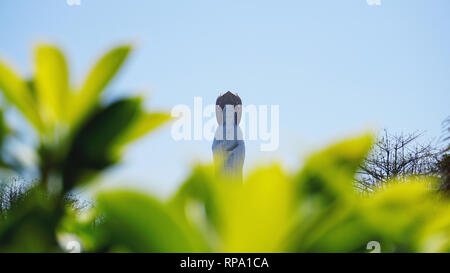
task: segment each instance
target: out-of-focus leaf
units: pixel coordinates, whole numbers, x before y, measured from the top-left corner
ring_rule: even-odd
[[[141,110],[141,98],[130,98],[120,100],[102,109],[92,116],[80,130],[79,134],[74,138],[74,145],[82,151],[87,158],[94,158],[104,156],[104,154],[109,152],[109,148],[116,140],[122,136],[123,132],[129,129],[139,115]]]
[[[221,206],[225,205],[220,202],[221,200],[218,195],[220,190],[221,182],[228,183],[231,181],[217,181],[214,172],[213,166],[196,166],[188,179],[184,182],[176,193],[169,202],[169,206],[180,216],[203,232],[208,242],[211,249],[219,249],[219,241],[218,234],[221,230],[222,226],[221,211]]]
[[[294,180],[297,186],[299,204],[301,217],[296,227],[292,230],[290,251],[309,251],[314,245],[315,240],[317,240],[335,226],[335,224],[347,218],[358,201],[354,191],[353,183],[356,171],[365,158],[373,143],[373,136],[369,134],[359,137],[348,139],[333,145],[326,149],[310,156],[303,168]]]
[[[201,227],[213,248],[220,252],[282,252],[285,248],[286,236],[295,218],[295,196],[292,183],[277,164],[269,167],[260,169],[251,174],[243,184],[236,181],[230,181],[229,177],[213,176],[211,167],[197,167],[191,176],[182,186],[169,204],[174,207],[189,220],[199,223],[194,218],[197,214],[190,213],[193,204],[197,202],[203,204],[206,220],[214,231]]]
[[[4,113],[2,109],[0,109],[0,147],[2,147],[4,140],[4,139],[11,131],[6,122],[4,118]]]
[[[325,252],[338,253],[361,252],[366,252],[367,243],[371,241],[382,241],[378,235],[362,219],[361,215],[352,210],[351,213],[346,213],[340,214],[344,217],[339,217],[338,221],[326,221],[327,215],[323,216],[324,224],[333,224],[326,228],[326,232],[321,232],[319,236],[314,239],[313,242],[305,241],[305,245],[301,244],[298,249],[309,252]],[[387,246],[383,243],[383,252]],[[337,214],[331,215],[332,217],[336,215]]]
[[[309,158],[297,178],[300,194],[307,198],[320,198],[324,204],[332,204],[332,202],[340,198],[344,198],[347,196],[353,196],[353,180],[357,170],[365,158],[373,143],[373,137],[370,133],[360,137],[348,139],[333,145],[326,149],[309,157]]]
[[[21,111],[22,113],[35,128],[39,131],[43,130],[43,125],[37,105],[33,99],[30,90],[29,90],[26,82],[21,79],[17,74],[4,63],[0,61],[0,89],[3,93],[6,99]]]
[[[171,115],[166,113],[160,112],[154,112],[148,113],[142,112],[130,126],[130,128],[124,132],[117,142],[117,145],[120,146],[124,145],[133,141],[152,131],[161,126],[171,119]]]
[[[94,66],[87,77],[79,93],[74,96],[74,100],[71,108],[72,112],[71,116],[71,120],[77,122],[86,116],[91,111],[93,107],[99,103],[99,96],[101,92],[114,77],[130,52],[131,46],[126,45],[115,48],[102,57]]]
[[[407,182],[400,182],[392,181],[382,189],[372,196],[360,204],[360,209],[366,213],[362,214],[363,218],[384,239],[395,243],[402,248],[398,251],[409,252],[414,252],[419,240],[418,236],[422,226],[434,217],[440,217],[436,214],[439,208],[439,204],[436,193],[431,192],[430,185],[426,179],[422,179],[419,181],[412,180]]]
[[[99,171],[109,166],[117,161],[118,157],[115,153],[115,147],[116,142],[135,120],[139,115],[141,102],[141,98],[130,98],[120,100],[100,110],[96,113],[80,127],[78,133],[74,136],[73,141],[63,168],[64,191],[72,188],[77,181],[94,175]]]
[[[67,102],[70,99],[69,94],[69,74],[67,64],[63,53],[56,47],[48,45],[39,45],[35,51],[35,68],[36,72],[35,77],[37,96],[43,111],[46,115],[45,117],[52,125],[56,120],[63,119],[70,110],[66,108]]]
[[[205,246],[195,230],[191,229],[188,224],[170,210],[167,206],[156,200],[144,194],[128,191],[115,191],[101,194],[98,198],[98,205],[104,213],[105,217],[102,230],[105,231],[107,244],[111,249],[125,249],[135,252],[196,252],[205,251]]]
[[[432,218],[425,224],[418,237],[417,243],[418,247],[416,251],[418,252],[435,253],[439,252],[446,253],[450,253],[450,202],[447,200],[440,200],[442,201],[439,207],[435,207],[435,211]]]
[[[286,237],[296,216],[294,208],[295,202],[292,181],[288,180],[284,173],[278,165],[259,169],[253,173],[245,180],[244,184],[234,183],[223,183],[219,189],[221,209],[221,221],[222,225],[221,233],[223,248],[223,252],[284,252]]]

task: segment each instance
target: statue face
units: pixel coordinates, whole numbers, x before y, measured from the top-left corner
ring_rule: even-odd
[[[242,102],[239,96],[228,91],[228,92],[224,94],[219,96],[216,101],[216,118],[219,125],[222,125],[224,122],[229,123],[230,120],[234,120],[234,124],[239,124],[241,119],[242,113]]]
[[[219,96],[216,101],[216,105],[219,105],[221,109],[224,109],[225,105],[230,105],[234,106],[238,105],[242,105],[242,102],[240,97],[236,94],[234,94],[229,91],[228,91],[224,94]]]

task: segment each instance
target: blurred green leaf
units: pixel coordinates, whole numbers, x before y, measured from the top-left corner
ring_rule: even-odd
[[[43,109],[43,111],[46,115],[45,117],[50,124],[51,124],[60,119],[64,119],[68,111],[67,107],[67,103],[70,99],[69,95],[69,74],[67,64],[63,53],[56,47],[49,45],[41,45],[36,47],[35,52],[35,78],[37,95],[39,103]]]
[[[373,137],[370,133],[360,137],[347,139],[331,146],[320,152],[316,153],[309,157],[296,179],[298,184],[300,194],[305,198],[320,198],[324,205],[331,205],[333,201],[347,196],[351,199],[353,195],[353,181],[357,170],[367,155],[373,144]]]
[[[205,251],[205,247],[200,237],[197,236],[195,231],[190,228],[188,224],[171,212],[169,208],[162,203],[144,194],[130,191],[115,191],[101,194],[98,198],[98,204],[105,216],[103,230],[108,237],[108,242],[112,249],[121,247],[134,252],[198,252]]]
[[[101,92],[114,77],[130,52],[131,46],[126,45],[115,48],[103,56],[94,66],[87,77],[81,89],[80,93],[76,94],[73,99],[74,99],[71,109],[72,111],[71,120],[77,122],[84,117],[91,111],[93,107],[99,103],[99,96]]]
[[[431,216],[429,221],[425,223],[423,227],[418,235],[417,243],[418,247],[415,252],[437,253],[439,252],[446,253],[450,253],[450,201],[441,200],[445,202],[437,203],[434,212]]]
[[[243,184],[236,181],[230,181],[228,177],[218,177],[214,175],[212,167],[197,167],[191,176],[181,187],[170,203],[180,213],[189,220],[195,223],[206,235],[213,247],[220,252],[283,252],[287,233],[290,229],[295,217],[293,185],[278,165],[274,165],[264,168],[258,169],[249,176]],[[201,203],[205,209],[203,216],[209,225],[205,226],[198,225],[204,223],[193,218],[198,217],[198,212],[193,211],[197,202]],[[207,228],[214,228],[213,232]]]
[[[33,99],[32,95],[28,87],[26,82],[21,79],[17,74],[4,63],[0,61],[0,89],[3,93],[6,99],[16,107],[17,107],[28,120],[38,131],[42,131],[44,128],[37,105]]]
[[[186,207],[188,207],[191,202],[199,202],[204,205],[206,219],[207,223],[217,229],[219,229],[221,225],[220,220],[220,205],[218,195],[217,182],[215,181],[213,168],[205,166],[196,166],[193,170],[190,176],[180,187],[175,195],[171,199],[169,203],[172,207],[182,215],[187,218],[186,211],[187,213]]]
[[[268,167],[259,169],[255,171],[245,180],[244,184],[239,184],[223,183],[219,189],[221,206],[222,230],[221,234],[223,242],[223,251],[228,252],[283,252],[285,248],[284,243],[286,239],[287,233],[292,227],[295,216],[293,188],[293,184],[278,165],[273,165]]]
[[[11,130],[9,127],[6,123],[5,119],[4,118],[4,112],[1,108],[0,111],[0,147],[2,147],[5,138],[10,132],[11,134]]]
[[[4,168],[8,169],[12,168],[12,166],[4,161],[4,157],[3,153],[5,147],[4,146],[6,137],[12,133],[11,129],[6,122],[5,118],[4,117],[4,112],[1,108],[0,111],[0,152],[3,154],[0,154],[0,168]]]
[[[166,113],[160,112],[153,112],[149,113],[141,112],[134,122],[130,126],[122,135],[117,141],[116,143],[118,146],[122,146],[133,141],[154,130],[164,124],[171,119],[171,115]]]
[[[130,98],[120,100],[100,109],[95,113],[86,121],[75,135],[65,162],[64,163],[63,172],[64,190],[71,189],[78,180],[86,180],[99,171],[109,166],[114,163],[119,159],[117,154],[115,154],[115,146],[116,142],[129,127],[134,123],[140,112],[141,98]]]
[[[361,212],[371,212],[369,213],[361,213],[363,219],[382,237],[386,240],[394,242],[403,248],[399,251],[410,252],[414,252],[420,239],[417,237],[424,224],[434,217],[442,217],[436,214],[440,206],[439,201],[436,194],[430,190],[430,182],[425,179],[416,180],[412,178],[406,182],[392,181],[381,190],[360,203]]]
[[[370,133],[359,137],[347,139],[331,146],[322,151],[314,154],[308,158],[305,165],[299,173],[294,179],[297,189],[300,208],[300,217],[298,223],[291,232],[292,232],[289,249],[292,251],[312,251],[315,241],[322,237],[338,223],[350,216],[359,199],[355,192],[353,185],[354,178],[357,170],[365,158],[371,147],[373,142],[373,137]]]

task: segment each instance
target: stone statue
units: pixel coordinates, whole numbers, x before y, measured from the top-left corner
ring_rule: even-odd
[[[242,181],[243,173],[243,167],[245,155],[245,147],[242,132],[239,126],[242,114],[242,102],[239,96],[228,91],[224,94],[219,96],[216,101],[216,115],[218,126],[212,146],[214,161],[216,168],[224,175],[231,178]]]

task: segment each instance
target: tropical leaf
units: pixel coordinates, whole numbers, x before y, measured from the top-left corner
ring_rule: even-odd
[[[38,131],[42,131],[44,128],[36,102],[34,101],[31,93],[26,82],[21,79],[17,74],[4,63],[0,61],[0,89],[3,93],[6,99],[18,109],[26,118]]]
[[[356,172],[367,155],[373,144],[373,137],[370,133],[359,137],[347,139],[331,146],[324,150],[314,154],[308,158],[305,165],[296,178],[299,192],[305,198],[313,198],[320,197],[321,201],[325,204],[331,205],[334,200],[348,196],[352,197],[354,190],[353,183]]]
[[[361,213],[363,219],[384,239],[394,243],[400,248],[396,251],[409,252],[415,252],[418,244],[419,239],[418,234],[425,224],[435,217],[440,217],[438,213],[440,208],[440,203],[435,194],[430,188],[430,180],[426,179],[417,180],[412,178],[408,181],[392,181],[382,189],[372,196],[361,202],[360,207],[361,211],[371,213]],[[411,238],[418,238],[412,241]]]
[[[0,147],[2,146],[5,138],[10,132],[11,134],[11,130],[5,120],[4,116],[4,112],[1,108],[0,111]]]
[[[56,47],[48,45],[39,45],[35,51],[35,81],[38,100],[48,122],[51,124],[61,119],[63,120],[68,110],[66,107],[68,101],[70,101],[69,92],[69,74],[67,64],[63,53]]]
[[[101,194],[98,198],[98,205],[104,213],[105,218],[102,230],[107,233],[109,247],[113,250],[115,246],[126,250],[136,252],[194,252],[205,251],[206,249],[201,237],[198,237],[196,231],[190,228],[188,224],[171,212],[169,208],[159,201],[144,194],[130,191],[114,191]]]
[[[436,253],[440,252],[445,253],[450,253],[450,200],[442,200],[446,202],[437,203],[438,207],[434,207],[434,213],[431,219],[426,223],[424,225],[417,237],[417,243],[418,247],[415,252]]]
[[[152,131],[161,126],[167,122],[171,119],[171,115],[163,112],[151,112],[149,113],[145,112],[141,112],[134,122],[130,125],[129,129],[125,131],[116,143],[118,146],[122,146],[135,140]]]
[[[219,248],[217,240],[212,240],[211,238],[217,237],[223,226],[221,208],[226,204],[222,204],[219,196],[220,190],[220,184],[214,174],[214,168],[211,166],[196,166],[188,179],[184,181],[174,196],[169,200],[168,205],[178,214],[204,233],[209,240],[208,241],[211,248],[215,249]],[[226,183],[230,181],[220,181]]]
[[[353,182],[358,168],[365,158],[372,145],[373,137],[370,133],[359,137],[347,139],[312,155],[307,159],[306,163],[294,180],[297,190],[297,197],[300,207],[300,216],[297,224],[292,231],[289,249],[289,251],[313,251],[315,242],[334,228],[336,224],[345,221],[348,217],[352,217],[353,210],[358,203],[359,198],[355,193]]]
[[[114,77],[122,65],[131,50],[131,46],[126,45],[115,48],[103,56],[94,66],[88,75],[79,93],[74,96],[74,101],[70,111],[72,111],[71,120],[76,123],[89,114],[93,107],[99,104],[99,96],[102,91]]]
[[[269,167],[259,169],[251,174],[243,183],[234,182],[225,177],[219,177],[212,175],[212,168],[204,166],[196,168],[191,176],[181,187],[170,203],[182,215],[190,222],[194,223],[199,229],[203,231],[210,240],[210,245],[220,252],[281,252],[285,249],[284,245],[287,233],[290,229],[295,215],[293,184],[277,164]],[[204,214],[192,210],[204,207]],[[206,218],[200,222],[197,215],[202,215]],[[201,204],[201,206],[192,206],[196,204]]]
[[[116,149],[116,142],[129,127],[134,123],[140,112],[141,98],[129,98],[117,101],[105,107],[100,109],[85,122],[75,135],[65,162],[64,163],[63,173],[64,189],[67,190],[74,186],[76,182],[84,176],[89,177],[94,174],[118,161],[119,155],[115,153]]]
[[[221,219],[222,227],[220,231],[224,252],[282,252],[286,249],[284,244],[287,235],[295,218],[295,201],[293,191],[293,184],[278,165],[274,165],[269,167],[259,169],[254,172],[245,180],[244,184],[229,184],[223,183],[219,190],[220,195],[221,213]]]

